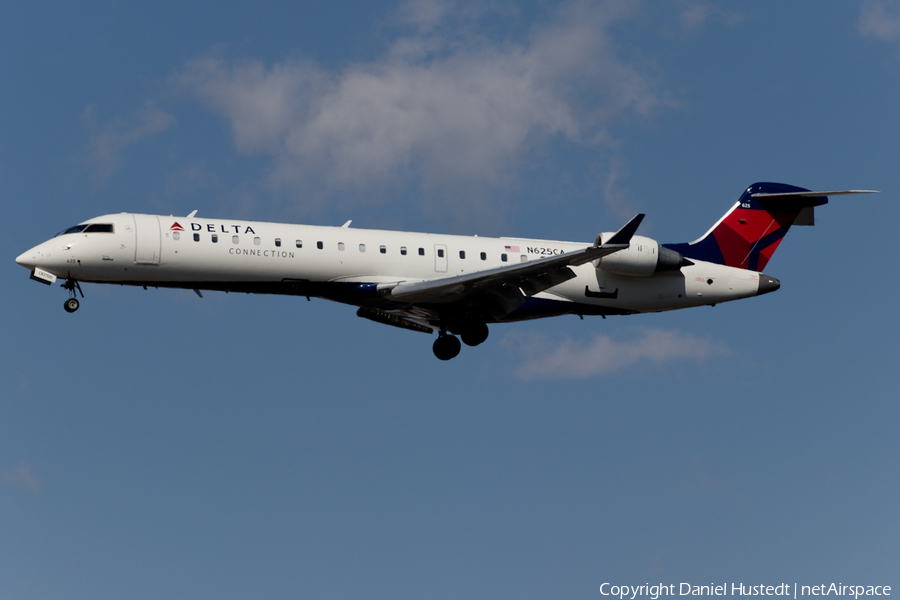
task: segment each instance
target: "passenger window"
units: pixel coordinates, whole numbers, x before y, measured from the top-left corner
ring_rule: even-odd
[[[281,240],[280,238],[276,238],[275,241],[275,245],[276,247],[280,247],[281,245]]]
[[[481,252],[480,255],[481,260],[486,260],[486,254],[485,252]]]
[[[465,259],[466,253],[465,255],[465,251],[461,250],[460,252],[459,250],[459,255],[460,259]]]
[[[344,251],[345,249],[345,245],[343,242],[339,242],[338,245],[338,250],[340,251]]]
[[[296,248],[302,248],[302,241],[300,240],[296,240]]]
[[[503,253],[501,255],[501,261],[503,262],[507,262],[507,254]]]
[[[217,234],[213,234],[211,237],[211,239],[212,243],[216,243],[218,242],[218,238]]]
[[[362,244],[359,244],[359,251],[364,253],[365,251],[366,253],[366,246],[364,243],[360,243]]]
[[[425,254],[424,248],[420,248],[418,249],[418,253],[420,256],[424,256]]]
[[[176,231],[174,231],[172,236],[174,240],[178,241],[180,238],[180,232]]]
[[[385,254],[386,254],[386,246],[382,245],[379,248],[380,253]]]
[[[528,258],[528,256],[524,254],[523,253],[520,257],[520,262],[527,262]]]
[[[237,235],[233,235],[232,239],[234,244],[239,244],[239,236]]]
[[[444,256],[444,250],[442,249],[438,249],[438,257],[443,258]]]
[[[401,255],[407,255],[407,249],[405,246],[401,246],[400,251]]]
[[[321,250],[323,247],[324,246],[322,241],[318,241],[317,244],[317,248]]]
[[[258,245],[257,246],[261,244],[261,238],[259,237],[254,237],[254,241],[253,239],[254,245]]]
[[[193,235],[193,239],[195,242],[199,242],[200,240],[200,234],[198,233],[194,233]]]

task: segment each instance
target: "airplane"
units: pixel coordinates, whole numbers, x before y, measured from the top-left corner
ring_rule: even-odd
[[[449,361],[460,353],[461,342],[474,347],[486,341],[491,324],[565,315],[623,315],[665,311],[721,303],[770,293],[780,288],[779,280],[762,272],[791,225],[814,225],[814,207],[826,204],[830,195],[874,193],[870,190],[816,191],[780,183],[759,182],[748,187],[733,206],[698,241],[665,245],[635,234],[645,215],[638,214],[617,231],[597,234],[593,244],[517,238],[493,238],[350,228],[351,220],[340,227],[197,218],[196,210],[185,217],[124,213],[96,217],[69,228],[18,256],[16,262],[30,270],[32,279],[50,285],[62,277],[69,296],[63,307],[70,313],[79,309],[80,282],[190,289],[202,298],[201,290],[289,295],[321,298],[356,306],[359,317],[409,330],[438,335],[432,346],[436,358]]]

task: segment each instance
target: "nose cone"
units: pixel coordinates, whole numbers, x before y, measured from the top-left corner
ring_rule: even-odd
[[[28,269],[32,269],[36,266],[37,262],[37,256],[36,252],[32,249],[23,253],[16,258],[16,263]]]
[[[51,266],[48,261],[50,254],[47,241],[34,247],[23,253],[16,258],[16,263],[30,270],[32,270],[37,267],[45,269]]]
[[[759,278],[759,282],[757,295],[761,295],[776,291],[780,288],[780,281],[773,277],[760,273]]]

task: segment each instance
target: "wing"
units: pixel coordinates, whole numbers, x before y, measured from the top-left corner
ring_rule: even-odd
[[[420,282],[399,282],[378,285],[378,292],[387,299],[413,305],[436,305],[462,302],[488,298],[494,302],[487,302],[485,307],[496,318],[502,318],[524,303],[527,298],[575,277],[575,273],[570,267],[584,264],[626,248],[645,215],[639,213],[627,223],[605,243],[588,247],[580,250],[533,261],[463,275]]]

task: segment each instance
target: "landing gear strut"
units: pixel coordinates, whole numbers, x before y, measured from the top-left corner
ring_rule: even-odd
[[[76,296],[76,289],[83,299],[83,293],[77,281],[73,279],[67,279],[65,283],[61,286],[69,291],[70,298],[65,301],[64,306],[65,311],[69,313],[73,313],[79,308],[80,304]]]
[[[461,347],[459,339],[442,331],[433,345],[433,351],[436,357],[441,360],[449,360],[455,357],[459,354]]]

